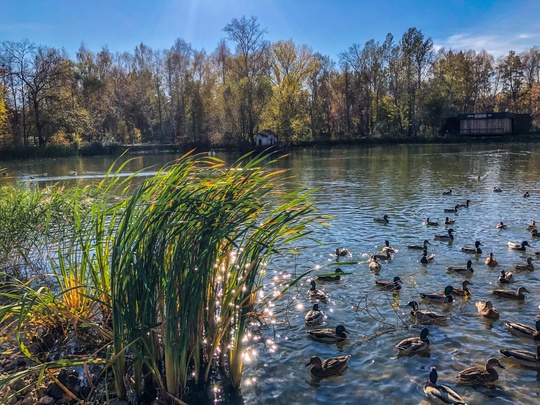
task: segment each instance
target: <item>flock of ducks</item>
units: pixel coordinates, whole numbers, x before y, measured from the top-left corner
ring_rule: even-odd
[[[473,274],[472,260],[467,260],[466,265],[446,267],[447,272],[462,275],[467,278],[462,281],[460,289],[449,285],[441,292],[419,293],[419,301],[426,304],[449,304],[459,297],[467,299],[471,297],[469,286],[474,285],[469,279]],[[484,365],[466,368],[455,375],[457,382],[461,384],[488,386],[499,378],[496,368],[505,368],[497,358],[491,356]],[[432,402],[446,404],[466,404],[462,397],[449,387],[438,383],[437,367],[430,367],[428,380],[424,384],[423,391]],[[311,366],[311,374],[318,379],[340,375],[346,368],[351,355],[345,355],[322,360],[314,355],[306,366]],[[422,327],[419,336],[406,338],[395,345],[398,353],[409,355],[428,351],[430,347],[429,335],[431,331],[426,327]],[[540,370],[540,346],[533,352],[517,349],[506,348],[499,350],[503,357],[525,367]],[[439,312],[420,309],[417,301],[412,300],[406,305],[411,307],[410,314],[422,325],[447,325],[448,316]],[[341,324],[333,328],[327,328],[307,330],[307,334],[313,339],[325,343],[337,343],[346,341],[348,330]],[[382,269],[382,262],[389,262],[398,251],[386,240],[381,252],[370,255],[369,270],[377,275]],[[512,334],[540,342],[540,319],[534,327],[511,321],[504,323]],[[337,281],[343,272],[339,267],[333,275],[320,276],[311,281],[311,287],[308,293],[309,299],[326,302],[327,295],[317,288],[316,281]],[[498,299],[523,301],[530,290],[521,285],[516,291],[502,288],[492,289],[491,294]],[[500,315],[491,300],[476,302],[477,310],[480,316],[490,319],[499,319]],[[398,275],[391,280],[381,279],[375,280],[375,285],[382,290],[398,293],[404,284]],[[420,244],[405,244],[408,249],[423,250],[419,262],[426,265],[435,259],[435,254],[428,254],[429,240],[425,240]],[[315,303],[312,308],[305,316],[306,326],[315,326],[321,323],[326,315],[319,309],[319,304]],[[475,241],[474,246],[463,246],[460,250],[465,253],[474,254],[477,259],[483,254],[481,241]],[[449,227],[446,232],[434,234],[434,240],[453,242],[455,230]],[[532,257],[528,257],[526,263],[516,265],[512,268],[518,272],[533,272],[534,268]],[[516,281],[512,272],[502,270],[497,280],[501,284],[508,284]],[[508,242],[508,249],[525,252],[531,245],[526,241],[520,242]],[[490,269],[499,266],[493,252],[489,252],[484,262]],[[533,239],[540,237],[534,220],[526,228]],[[453,209],[445,209],[444,212],[454,212],[470,206],[471,201],[467,199],[464,203],[455,205]],[[335,253],[336,261],[351,254],[344,248],[336,248]],[[388,214],[381,217],[372,218],[376,222],[386,224],[390,221]],[[423,224],[427,226],[439,226],[439,222],[433,221],[428,217]],[[456,220],[446,216],[444,223],[446,227],[455,224]],[[507,225],[500,221],[495,227],[500,230],[506,229]],[[446,190],[442,195],[452,195],[452,190]],[[493,192],[501,192],[500,188],[494,187]],[[523,197],[529,197],[527,192]]]

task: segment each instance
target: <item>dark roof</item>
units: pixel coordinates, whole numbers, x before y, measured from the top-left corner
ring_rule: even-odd
[[[508,118],[515,118],[518,114],[507,112],[494,112],[490,113],[486,113],[464,114],[458,114],[457,117],[460,120],[483,119],[487,119],[491,118],[495,119]]]

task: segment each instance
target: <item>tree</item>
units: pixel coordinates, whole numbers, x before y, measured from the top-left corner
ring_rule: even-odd
[[[524,82],[524,78],[523,65],[519,56],[515,52],[511,50],[506,57],[501,60],[498,67],[501,77],[503,94],[505,97],[504,105],[500,107],[512,109],[515,113],[521,110],[519,103],[518,103],[520,95]]]

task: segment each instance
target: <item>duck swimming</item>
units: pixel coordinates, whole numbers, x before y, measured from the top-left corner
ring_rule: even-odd
[[[377,258],[372,257],[369,264],[369,270],[378,274],[382,268],[382,265],[379,263]]]
[[[336,257],[340,257],[347,256],[349,252],[348,251],[346,248],[336,248],[335,253]]]
[[[376,222],[383,223],[389,223],[388,217],[389,216],[385,214],[382,218],[378,217],[372,219]]]
[[[428,253],[426,249],[424,249],[423,252],[423,254],[419,261],[419,262],[423,264],[427,264],[433,261],[435,256],[434,254],[428,255]]]
[[[519,349],[501,349],[499,353],[504,354],[505,358],[511,359],[523,366],[534,369],[540,369],[540,346],[536,347],[536,352],[532,352]]]
[[[439,226],[439,222],[434,221],[430,221],[429,217],[424,221],[424,225],[429,226]]]
[[[442,404],[459,405],[464,405],[466,404],[462,397],[453,390],[445,385],[437,384],[438,377],[436,367],[430,367],[429,379],[424,385],[423,390],[426,396],[434,403]]]
[[[324,318],[324,314],[323,312],[319,310],[318,304],[314,304],[312,309],[305,315],[305,324],[308,326],[312,326],[320,324],[321,322]]]
[[[315,280],[311,280],[310,285],[311,283],[311,287],[308,293],[309,298],[313,299],[324,300],[322,301],[327,300],[327,295],[322,291],[317,289]]]
[[[508,283],[512,283],[514,282],[514,278],[512,272],[506,272],[503,270],[502,269],[499,277],[498,280],[499,283],[507,284]]]
[[[510,331],[514,334],[522,336],[536,341],[540,341],[540,320],[537,320],[535,324],[535,328],[530,327],[524,324],[515,322],[506,322],[506,325]]]
[[[400,290],[402,282],[401,279],[397,276],[393,278],[393,281],[386,280],[382,279],[376,280],[375,282],[377,286],[383,289],[392,291],[396,290]]]
[[[493,252],[490,252],[489,257],[488,256],[485,260],[485,264],[490,267],[495,267],[499,264],[498,263],[494,257]]]
[[[466,253],[481,254],[482,252],[481,248],[479,247],[483,244],[480,243],[480,241],[475,241],[475,245],[474,247],[466,246],[462,247],[461,250],[461,251]]]
[[[465,279],[462,283],[462,289],[456,288],[453,289],[452,294],[457,296],[464,297],[468,297],[471,295],[471,291],[468,287],[469,285],[473,285],[470,281],[466,280]]]
[[[388,251],[391,253],[396,253],[397,251],[398,250],[391,246],[390,245],[388,240],[385,240],[385,245],[382,249],[383,252]]]
[[[435,234],[435,239],[445,241],[453,241],[454,238],[453,233],[455,232],[451,227],[449,230],[448,228],[447,234]]]
[[[387,261],[393,259],[389,250],[386,250],[382,253],[378,254],[374,254],[372,255],[373,259],[382,260],[383,260]]]
[[[493,192],[498,192],[496,193],[502,192],[502,189],[499,187],[495,186],[494,188],[493,186]]]
[[[447,213],[457,213],[459,209],[459,206],[457,205],[455,205],[454,208],[444,209],[444,212]]]
[[[470,203],[470,200],[467,199],[465,202],[466,203],[461,204],[457,204],[457,207],[460,208],[468,208]]]
[[[526,247],[529,246],[530,246],[527,241],[523,241],[522,243],[510,242],[508,242],[508,245],[510,249],[521,251],[526,251]]]
[[[526,191],[523,195],[524,198],[526,198],[530,197],[530,195],[528,191]]]
[[[483,302],[478,302],[475,304],[477,308],[479,314],[484,317],[491,319],[498,319],[500,315],[499,315],[498,311],[494,308],[492,302],[488,300],[489,301]]]
[[[309,336],[319,341],[326,343],[330,343],[341,342],[348,338],[344,332],[348,332],[343,325],[337,325],[335,329],[326,328],[322,329],[316,329],[305,331]]]
[[[464,370],[458,373],[455,377],[459,383],[477,385],[486,385],[491,383],[497,380],[499,376],[497,372],[493,367],[497,366],[504,369],[505,367],[495,358],[491,358],[487,360],[485,367],[471,367]]]
[[[427,250],[427,246],[428,244],[431,245],[429,241],[428,240],[424,240],[422,245],[410,244],[406,244],[406,247],[410,249]]]
[[[411,315],[415,317],[421,324],[425,324],[446,323],[447,319],[447,316],[436,312],[432,311],[419,310],[418,303],[415,301],[411,301],[406,305],[412,307]]]
[[[447,217],[446,216],[444,224],[446,225],[450,225],[455,224],[455,219],[454,219]]]
[[[536,220],[532,220],[531,224],[527,225],[526,229],[529,231],[533,231],[531,230],[537,229],[537,227],[535,221]]]
[[[444,191],[443,190],[442,195],[446,195],[447,196],[452,195],[452,189],[449,189]]]
[[[400,353],[411,354],[423,352],[429,349],[430,342],[427,337],[429,334],[429,330],[426,328],[422,328],[421,332],[419,337],[412,337],[405,339],[400,342],[395,346],[399,351]]]
[[[507,225],[506,224],[505,225],[502,221],[498,223],[496,227],[498,229],[507,229]]]
[[[540,233],[537,229],[533,229],[530,234],[532,236],[530,237],[540,238]]]
[[[321,275],[317,276],[315,280],[319,282],[339,281],[341,278],[341,274],[343,274],[344,273],[342,269],[338,268],[335,269],[335,274],[333,275]]]
[[[527,263],[526,264],[516,265],[515,264],[513,268],[517,271],[534,271],[534,266],[532,263],[532,257],[528,257],[527,259]]]
[[[501,298],[504,298],[516,300],[524,300],[525,296],[524,294],[525,292],[529,293],[529,291],[524,287],[519,287],[519,289],[515,292],[510,290],[502,289],[498,289],[492,290],[492,294],[493,294]]]
[[[475,271],[472,267],[472,261],[468,260],[466,264],[466,266],[450,266],[446,268],[446,271],[461,274],[471,274]]]
[[[341,374],[347,367],[347,363],[351,356],[349,354],[344,356],[340,356],[327,359],[323,361],[317,356],[311,357],[310,362],[304,366],[306,367],[310,365],[313,366],[310,371],[313,376],[319,378],[323,378],[335,376]]]
[[[453,288],[452,286],[447,286],[444,290],[444,294],[432,293],[421,293],[418,295],[422,298],[421,299],[430,303],[449,303],[453,302],[453,298],[451,294],[452,294]]]

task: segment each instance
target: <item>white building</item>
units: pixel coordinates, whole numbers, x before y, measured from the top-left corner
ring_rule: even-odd
[[[256,135],[256,146],[258,147],[271,146],[276,144],[277,142],[277,138],[276,136],[272,131],[268,130],[264,130],[262,131]]]

